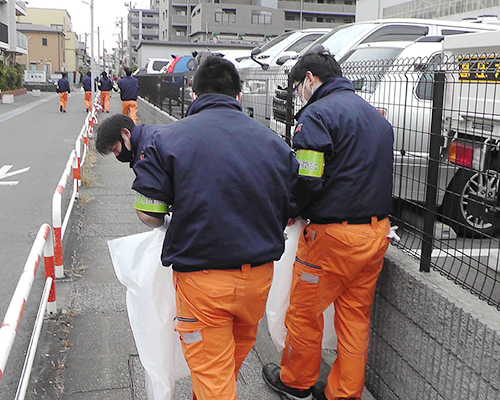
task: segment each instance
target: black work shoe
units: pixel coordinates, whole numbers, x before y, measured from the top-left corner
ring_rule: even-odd
[[[60,112],[64,111],[63,110],[63,108],[61,104],[60,106]]]
[[[326,384],[324,382],[318,381],[317,383],[310,388],[312,395],[315,400],[328,400],[325,395]]]
[[[86,112],[88,113],[89,112],[89,108],[86,108]]]
[[[280,376],[280,367],[273,363],[269,363],[263,367],[262,371],[262,375],[265,382],[269,386],[274,390],[282,394],[287,398],[293,400],[313,400],[311,390],[307,389],[298,389],[290,387],[286,385],[281,381]]]

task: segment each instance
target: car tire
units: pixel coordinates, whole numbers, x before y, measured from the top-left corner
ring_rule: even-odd
[[[448,186],[446,194],[443,203],[442,211],[445,218],[445,222],[453,228],[458,235],[468,237],[487,235],[492,235],[498,231],[500,227],[500,222],[498,214],[498,193],[500,189],[500,175],[498,171],[490,169],[482,173],[473,170],[463,169],[459,169]]]

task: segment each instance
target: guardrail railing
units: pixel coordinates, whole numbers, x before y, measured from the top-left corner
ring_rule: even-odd
[[[34,281],[41,258],[42,252],[44,257],[45,277],[45,283],[40,303],[17,390],[15,400],[24,400],[34,359],[45,312],[52,316],[57,313],[55,278],[60,278],[64,276],[62,239],[75,201],[78,197],[79,189],[81,182],[81,168],[84,164],[88,147],[88,140],[97,121],[96,111],[99,106],[99,97],[96,95],[96,100],[75,142],[75,149],[71,151],[67,164],[53,196],[52,209],[53,226],[45,223],[41,226],[33,244],[24,268],[0,329],[0,381],[15,339],[18,327]],[[62,196],[65,186],[71,177],[73,190],[63,219],[62,214]]]

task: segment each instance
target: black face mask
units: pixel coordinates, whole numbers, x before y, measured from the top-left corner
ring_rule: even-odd
[[[121,152],[116,156],[117,160],[121,161],[122,162],[129,162],[133,160],[133,155],[132,151],[127,149],[122,138],[121,141]]]

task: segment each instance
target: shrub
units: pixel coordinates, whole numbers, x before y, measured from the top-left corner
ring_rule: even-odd
[[[13,66],[7,65],[0,63],[0,90],[4,91],[9,90],[17,89],[23,87],[23,77],[24,71],[21,65],[17,65]]]

